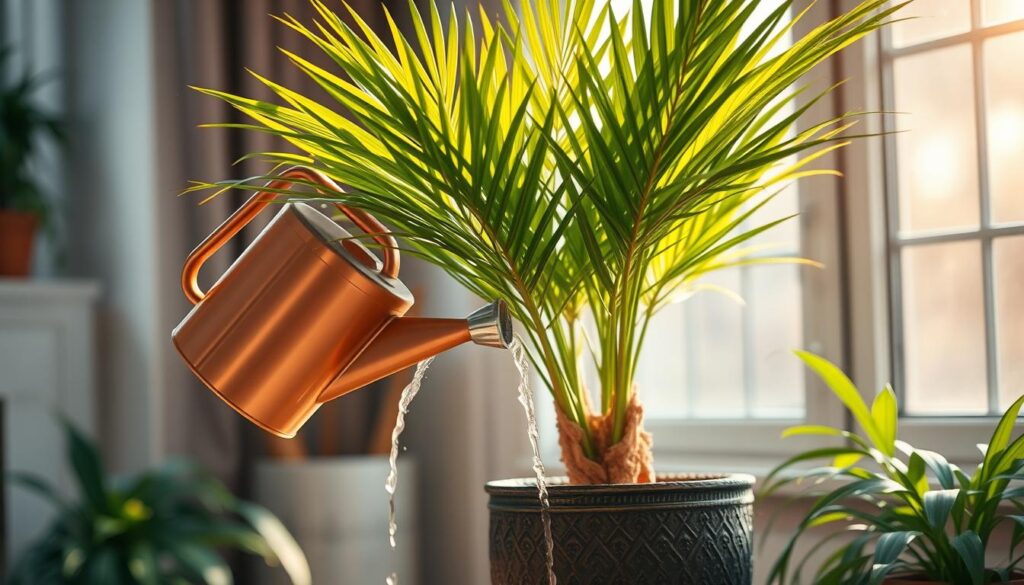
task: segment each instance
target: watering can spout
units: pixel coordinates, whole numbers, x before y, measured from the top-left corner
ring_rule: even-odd
[[[506,348],[512,340],[512,322],[505,302],[497,300],[470,314],[466,319],[447,319],[408,317],[401,317],[391,320],[370,344],[323,392],[318,401],[322,403],[336,398],[461,344],[471,341],[480,345],[501,348]]]

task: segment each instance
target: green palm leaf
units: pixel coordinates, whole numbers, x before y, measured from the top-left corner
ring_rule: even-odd
[[[387,14],[387,39],[370,27],[348,6],[345,21],[319,0],[312,0],[318,19],[306,24],[286,15],[278,20],[321,50],[335,65],[329,70],[286,51],[285,56],[331,98],[322,104],[257,75],[279,99],[273,103],[202,89],[245,113],[253,123],[220,125],[270,133],[293,145],[301,154],[253,153],[281,166],[300,162],[317,167],[347,188],[329,196],[379,215],[408,243],[408,252],[439,266],[476,295],[505,298],[532,342],[530,355],[561,411],[584,429],[586,453],[596,456],[586,422],[589,412],[579,361],[588,352],[599,372],[602,413],[614,417],[613,442],[621,435],[647,322],[679,291],[696,287],[702,274],[757,260],[744,243],[778,223],[748,226],[748,218],[785,183],[812,173],[804,165],[848,140],[846,116],[797,127],[811,104],[790,109],[800,78],[832,55],[883,25],[895,9],[882,0],[869,0],[784,47],[790,1],[783,1],[762,21],[754,21],[755,2],[740,0],[681,2],[654,0],[646,13],[640,0],[624,15],[595,0],[526,0],[517,7],[506,1],[503,22],[482,11],[475,19],[452,11],[445,20],[432,2],[423,15],[411,4],[411,31],[405,35]],[[237,181],[198,185],[199,189],[237,187]],[[592,319],[596,338],[585,336],[582,321]]]

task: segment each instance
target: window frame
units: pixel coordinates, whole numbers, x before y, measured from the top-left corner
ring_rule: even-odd
[[[788,427],[809,422],[847,428],[848,418],[843,408],[811,372],[804,377],[805,413],[804,418],[725,419],[675,418],[659,417],[640,389],[641,402],[646,406],[644,428],[654,436],[653,452],[657,469],[678,472],[747,472],[762,478],[785,457],[820,446],[823,439],[810,436],[798,436],[782,440],[781,433]],[[843,224],[840,218],[841,179],[826,175],[800,179],[798,190],[801,255],[822,262],[826,269],[800,265],[803,317],[803,348],[818,354],[844,367],[848,364],[843,312],[844,282],[842,239],[836,237]],[[542,457],[552,473],[563,471],[554,420],[555,414],[549,401],[541,400],[537,407]],[[794,34],[803,35],[831,16],[829,3],[794,0],[792,11],[797,12],[807,9],[807,14],[794,25]],[[831,96],[812,105],[805,119],[809,122],[833,117],[837,109],[838,91]],[[806,81],[815,88],[834,85],[835,69],[827,64],[812,72]],[[809,168],[836,169],[842,161],[834,150],[817,160]],[[796,100],[798,108],[813,97],[802,93]]]
[[[888,198],[886,164],[892,164],[882,136],[860,139],[820,161],[820,166],[840,169],[844,178],[818,177],[800,180],[802,254],[823,262],[828,269],[802,268],[805,347],[845,368],[867,401],[894,378],[893,302],[890,293],[893,247],[890,240],[893,198]],[[649,411],[646,428],[654,434],[656,462],[674,469],[745,470],[761,474],[781,457],[821,443],[807,436],[780,441],[779,435],[786,426],[807,422],[854,429],[853,421],[811,374],[806,382],[806,411],[804,420],[729,420],[659,419]],[[811,84],[845,82],[829,100],[824,100],[809,111],[808,120],[850,111],[883,112],[886,76],[883,66],[883,35],[877,33],[848,48],[812,75]],[[981,461],[977,444],[988,442],[997,417],[901,416],[900,437],[916,446],[932,449],[965,466]],[[860,0],[837,0],[831,3],[816,3],[798,25],[797,34],[835,14],[853,9]],[[881,135],[886,128],[883,116],[870,115],[861,119],[859,133]],[[985,27],[992,35],[1024,30],[1024,20]],[[980,51],[975,51],[975,101],[982,95],[979,67]],[[1024,233],[1024,227],[998,228],[999,234]],[[980,18],[980,0],[972,0],[972,19]],[[805,0],[794,2],[795,11],[808,5]],[[976,30],[956,36],[969,38]]]
[[[892,378],[894,386],[905,388],[907,376],[903,357],[904,345],[903,340],[904,324],[902,300],[902,251],[909,247],[952,242],[977,242],[981,253],[982,289],[984,314],[987,406],[990,412],[977,418],[992,418],[992,408],[999,409],[999,376],[993,258],[993,239],[1003,236],[1024,235],[1024,224],[995,224],[990,217],[992,197],[990,188],[987,125],[987,103],[984,83],[984,45],[987,40],[1007,34],[1024,31],[1024,20],[985,26],[982,19],[981,0],[970,0],[970,31],[900,47],[893,47],[889,35],[879,35],[878,42],[881,48],[879,61],[883,110],[894,110],[884,106],[895,103],[894,70],[895,59],[906,56],[923,54],[933,50],[967,44],[971,49],[976,151],[977,158],[979,222],[977,227],[930,231],[914,234],[902,234],[900,228],[900,206],[896,173],[886,172],[885,181],[889,248],[890,296],[892,363]],[[885,137],[884,158],[887,169],[898,166],[895,136],[899,121],[895,115],[887,114],[884,119]]]
[[[890,282],[900,274],[896,271],[900,246],[894,245],[898,227],[895,223],[894,207],[898,204],[892,177],[887,175],[887,166],[895,163],[892,135],[857,141],[840,152],[845,180],[842,188],[845,194],[864,193],[861,197],[843,195],[847,262],[848,336],[850,349],[848,371],[867,401],[871,400],[875,392],[891,380],[899,387],[897,351],[896,303],[902,302],[891,293]],[[934,450],[963,465],[978,463],[982,457],[976,445],[989,441],[997,416],[905,416],[900,412],[900,437],[913,445]],[[849,48],[837,58],[838,78],[848,80],[839,92],[843,111],[882,112],[891,88],[891,59],[886,55],[883,34],[874,34],[871,38]],[[1024,30],[1024,20],[985,27],[989,32],[981,36],[976,29],[950,37],[914,45],[918,51],[967,40],[978,45],[994,34]],[[984,97],[980,70],[981,52],[976,46],[973,52],[976,117]],[[865,118],[865,133],[876,134],[891,130],[889,117],[876,116]],[[987,211],[983,206],[981,222],[975,240],[987,238],[989,247],[994,233],[983,231],[988,222]],[[902,242],[955,237],[960,234],[905,237]],[[980,23],[980,0],[972,0],[972,23]],[[979,172],[983,182],[988,171],[985,155],[979,152]],[[860,0],[837,0],[838,10],[851,10]],[[989,249],[983,270],[986,282],[991,282],[991,253]],[[978,142],[985,138],[979,121]],[[999,228],[999,235],[1009,235],[1007,228]],[[1024,425],[1017,423],[1017,432],[1024,430]],[[987,184],[981,183],[982,197]],[[987,337],[994,334],[988,325]]]
[[[799,192],[802,255],[823,262],[825,269],[802,267],[804,348],[825,357],[847,371],[867,402],[894,377],[892,323],[890,213],[886,171],[887,153],[882,135],[886,122],[881,115],[862,116],[857,133],[869,135],[816,161],[815,168],[840,169],[843,177],[823,176],[800,179]],[[808,436],[780,439],[782,430],[797,423],[823,424],[853,430],[856,426],[841,405],[812,373],[805,377],[805,417],[801,419],[739,419],[735,420],[662,418],[648,405],[645,428],[653,434],[657,468],[678,471],[730,472],[745,471],[762,477],[785,456],[822,445],[822,439]],[[821,88],[845,81],[831,96],[811,107],[807,120],[827,119],[841,112],[884,112],[883,36],[877,33],[853,45],[813,72],[807,82]],[[964,417],[900,416],[900,438],[916,446],[935,450],[964,467],[972,466],[982,459],[976,444],[988,442],[997,418],[993,416]],[[827,3],[795,0],[794,10],[810,9],[794,29],[798,35],[840,12],[852,10],[861,0],[836,0]],[[557,437],[543,436],[545,461],[558,461]],[[992,26],[1002,31],[1024,30],[1024,20]],[[980,0],[972,0],[975,19]],[[1018,423],[1016,432],[1024,431],[1024,424]]]
[[[653,409],[647,408],[645,427],[654,437],[655,462],[661,467],[685,471],[747,471],[762,476],[786,456],[821,445],[821,439],[810,436],[799,436],[782,440],[781,433],[788,427],[809,422],[847,428],[848,420],[845,411],[812,373],[807,372],[804,385],[805,413],[803,418],[732,419],[659,418]],[[800,179],[798,188],[801,255],[821,262],[827,268],[800,266],[803,315],[803,347],[843,366],[848,364],[844,322],[844,264],[841,233],[841,180],[833,176],[819,176]],[[794,33],[801,36],[831,16],[829,3],[795,0],[793,8],[795,13],[809,7],[808,13],[794,26]],[[838,93],[811,106],[805,118],[808,122],[831,118],[838,110]],[[812,87],[828,87],[834,83],[835,68],[826,64],[811,73],[806,80]],[[833,151],[816,161],[811,168],[839,168],[841,157]],[[798,97],[798,107],[812,97],[802,95]]]

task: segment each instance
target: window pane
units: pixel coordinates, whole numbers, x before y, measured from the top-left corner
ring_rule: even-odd
[[[734,299],[718,292],[702,291],[685,301],[686,313],[690,325],[686,333],[685,349],[687,373],[687,384],[691,391],[691,416],[699,418],[739,418],[745,416],[744,381],[743,320],[745,308]],[[729,269],[709,276],[704,282],[736,292],[740,291],[740,269]]]
[[[989,39],[984,45],[986,92],[987,134],[992,222],[1009,222],[1024,221],[1024,77],[1021,70],[1020,57],[1024,52],[1024,32]],[[1019,6],[1024,7],[1024,0],[1013,0]]]
[[[982,0],[982,8],[983,22],[987,25],[996,24],[1015,20],[1024,19],[1024,1],[1020,0]]]
[[[905,370],[905,411],[911,414],[984,414],[988,411],[983,299],[980,244],[975,241],[905,247],[902,254],[903,290],[903,347]]]
[[[651,324],[637,369],[637,384],[642,387],[649,416],[663,418],[735,419],[749,417],[801,417],[804,400],[802,367],[789,350],[801,346],[802,332],[799,270],[796,266],[775,265],[760,267],[739,267],[717,272],[701,279],[699,284],[720,287],[744,297],[746,305],[723,293],[701,289],[685,301],[662,310]],[[800,224],[795,218],[748,241],[747,247],[762,249],[759,253],[791,256],[799,254]],[[797,186],[790,185],[745,222],[744,231],[798,212]],[[782,0],[762,0],[740,34],[745,35],[781,5]],[[777,52],[790,45],[791,40],[788,33],[772,52]],[[613,6],[632,7],[631,0],[612,0]],[[778,113],[779,121],[792,112],[791,104]]]
[[[1024,296],[1024,237],[1011,237],[994,240],[995,314],[998,352],[1000,409],[1004,409],[1024,393]]]
[[[801,347],[802,339],[801,289],[799,275],[800,267],[793,265],[765,265],[748,268],[749,291],[747,302],[752,331],[750,365],[753,369],[752,377],[756,391],[752,396],[751,415],[762,418],[798,418],[804,415],[804,400],[803,367],[790,350]]]
[[[976,227],[979,219],[976,148],[971,50],[969,45],[965,44],[895,59],[894,66],[895,111],[905,113],[896,116],[896,124],[901,133],[896,135],[898,195],[900,204],[900,226],[902,231],[920,231]]]
[[[688,391],[688,381],[685,375],[685,358],[686,354],[685,337],[686,326],[685,319],[685,301],[666,306],[650,324],[637,368],[635,381],[641,396],[647,406],[646,415],[655,418],[680,418],[689,416]]]
[[[897,18],[910,18],[896,23],[891,27],[892,41],[896,48],[966,32],[970,29],[970,0],[915,0],[900,11]],[[1018,2],[1021,0],[1007,0],[1011,2]]]
[[[800,217],[791,217],[799,213],[798,186],[794,183],[789,183],[777,195],[752,215],[747,222],[750,228],[761,226],[785,218],[791,218],[761,233],[749,240],[749,246],[764,247],[765,251],[772,255],[782,255],[789,256],[796,255],[800,245]],[[791,164],[797,160],[793,157],[786,159],[785,164]]]

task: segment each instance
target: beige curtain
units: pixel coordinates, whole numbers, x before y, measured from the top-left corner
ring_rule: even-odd
[[[244,69],[248,68],[306,94],[317,94],[320,88],[289,64],[276,47],[283,48],[325,65],[329,65],[312,45],[269,16],[288,13],[305,22],[313,21],[315,10],[307,0],[177,0],[154,2],[155,52],[157,73],[155,110],[159,138],[160,180],[168,194],[180,191],[193,179],[214,180],[253,176],[265,173],[268,167],[255,160],[231,166],[244,153],[283,148],[259,133],[196,128],[204,122],[243,121],[240,115],[218,101],[190,90],[188,86],[210,87],[270,99],[269,92]],[[169,387],[176,389],[163,398],[164,452],[194,457],[244,492],[244,467],[266,447],[271,439],[242,423],[242,419],[221,404],[169,355],[167,373],[178,381]],[[177,292],[176,273],[187,253],[241,203],[246,194],[233,192],[199,207],[200,195],[185,196],[174,206],[171,216],[162,218],[166,234],[175,241],[164,242],[167,282],[160,289],[169,293],[162,304],[169,330],[189,308]],[[325,407],[302,439],[308,443],[329,430],[338,430],[329,439],[333,454],[359,453],[364,450],[370,422],[379,401],[370,393],[356,393]],[[268,211],[251,225],[246,234],[215,256],[204,270],[204,285],[212,282],[272,215]],[[367,21],[374,22],[381,15],[374,2],[374,10],[365,10]]]

